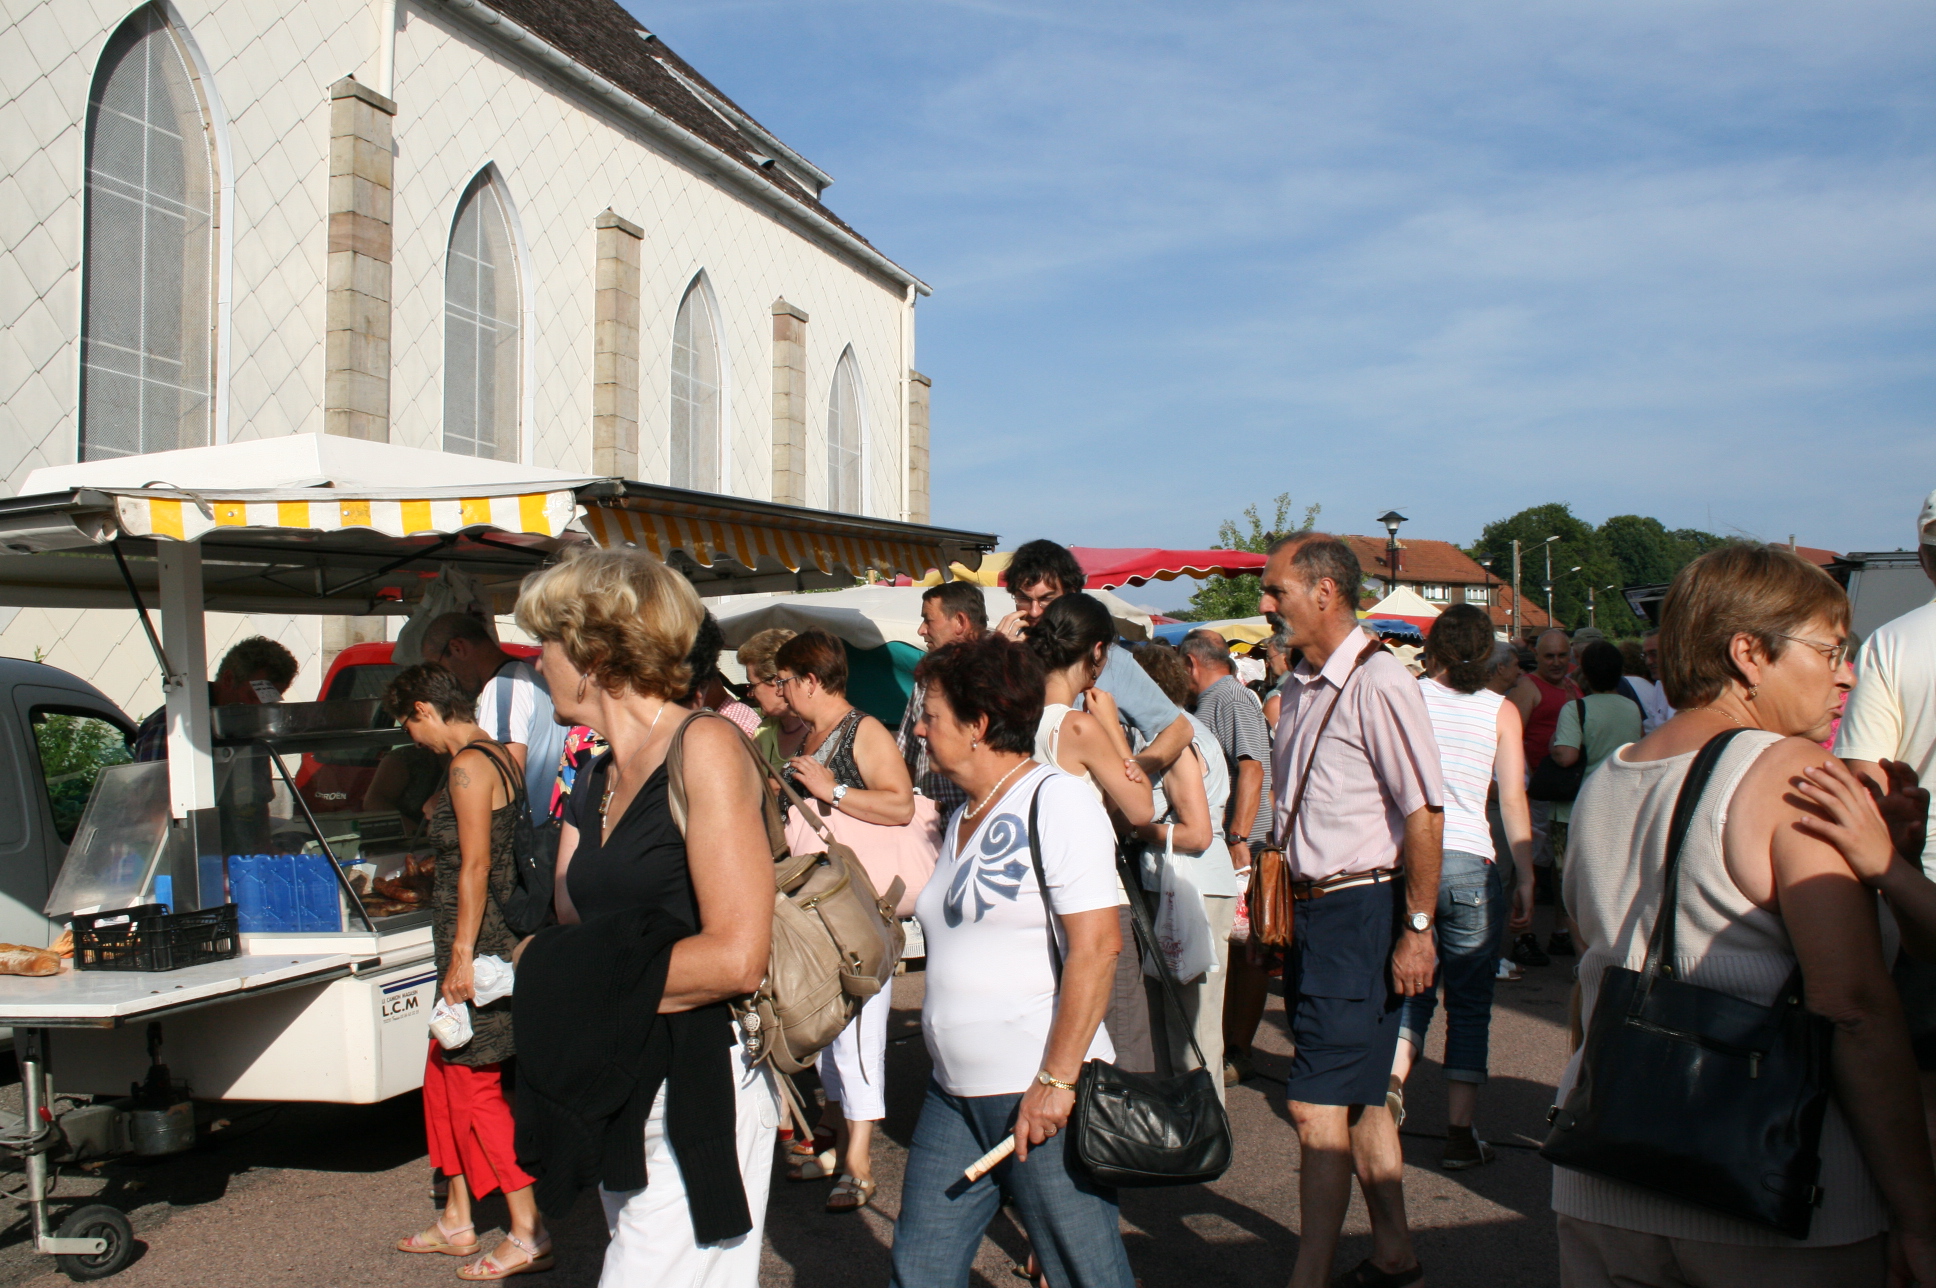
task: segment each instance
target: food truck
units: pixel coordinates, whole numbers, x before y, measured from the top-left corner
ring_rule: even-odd
[[[74,964],[44,978],[0,974],[0,1025],[12,1026],[25,1094],[25,1123],[0,1126],[0,1145],[24,1157],[35,1244],[77,1279],[111,1275],[132,1254],[132,1236],[118,1210],[92,1204],[50,1230],[45,1194],[51,1159],[127,1149],[158,1154],[193,1142],[193,1099],[372,1103],[420,1086],[435,986],[425,849],[407,814],[370,785],[438,776],[372,697],[210,709],[204,612],[407,617],[439,578],[463,577],[495,614],[509,613],[523,578],[574,544],[642,547],[688,576],[702,595],[810,589],[978,563],[987,536],[326,436],[300,435],[41,469],[0,506],[0,606],[137,609],[164,678],[168,759],[136,764],[104,737],[84,807],[36,799],[20,819],[43,862],[38,878],[0,880],[0,923],[20,944],[48,944],[72,924]],[[45,755],[48,712],[95,719],[126,732],[109,702],[83,684],[34,705],[15,682],[12,747]],[[46,1113],[60,1091],[131,1098],[73,1124]],[[302,790],[297,779],[329,771],[359,790]]]

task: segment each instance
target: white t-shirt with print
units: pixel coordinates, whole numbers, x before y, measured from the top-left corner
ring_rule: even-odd
[[[1050,902],[1059,916],[1117,907],[1114,833],[1105,810],[1087,783],[1044,765],[1025,775],[986,816],[957,854],[958,809],[946,829],[937,865],[915,905],[927,949],[923,1030],[939,1085],[958,1097],[1024,1093],[1041,1067],[1056,1004],[1056,980],[1049,950],[1047,909],[1034,872],[1027,835],[1030,802],[1040,793],[1037,825]],[[1100,1024],[1086,1056],[1112,1061],[1115,1048]]]

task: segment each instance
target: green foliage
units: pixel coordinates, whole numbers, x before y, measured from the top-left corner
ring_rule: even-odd
[[[1314,503],[1306,507],[1301,523],[1292,526],[1289,519],[1293,504],[1290,494],[1284,492],[1273,499],[1273,520],[1266,526],[1255,503],[1244,509],[1241,522],[1227,519],[1219,527],[1215,548],[1263,553],[1276,537],[1313,530],[1322,506]],[[1260,612],[1261,585],[1259,576],[1248,574],[1231,577],[1215,576],[1205,579],[1191,598],[1189,610],[1174,615],[1183,620],[1212,621],[1255,616]]]
[[[132,757],[120,730],[100,718],[52,713],[36,713],[33,723],[37,749],[47,790],[59,832],[64,840],[70,839],[84,809],[101,767],[128,762]]]
[[[1612,516],[1596,529],[1573,515],[1566,504],[1551,503],[1530,508],[1487,526],[1469,553],[1507,582],[1511,577],[1511,542],[1517,537],[1522,547],[1522,588],[1527,603],[1545,607],[1546,555],[1543,546],[1549,536],[1559,536],[1552,544],[1553,611],[1558,623],[1571,629],[1588,624],[1587,587],[1594,587],[1596,603],[1595,624],[1611,638],[1630,637],[1643,629],[1643,622],[1633,614],[1620,592],[1626,587],[1667,583],[1692,559],[1725,539],[1695,529],[1669,530],[1655,518],[1635,515]]]

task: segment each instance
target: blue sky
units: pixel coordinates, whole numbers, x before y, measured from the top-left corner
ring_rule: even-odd
[[[1553,499],[1595,523],[1614,513],[1840,549],[1892,549],[1909,541],[1918,502],[1936,483],[1936,6],[1920,3],[1507,3],[1037,3],[1032,0],[632,3],[628,7],[737,101],[837,179],[827,203],[936,290],[919,308],[919,367],[934,378],[935,521],[1000,533],[1006,546],[1039,534],[1087,545],[1210,545],[1220,520],[1282,492],[1324,505],[1323,527],[1365,533],[1393,505],[1412,518],[1407,534],[1469,542],[1487,521]],[[1183,591],[1152,585],[1147,602],[1180,603]]]

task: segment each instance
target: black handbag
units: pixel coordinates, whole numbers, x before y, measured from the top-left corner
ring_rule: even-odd
[[[1528,782],[1527,791],[1528,798],[1536,801],[1557,803],[1574,801],[1582,785],[1586,768],[1585,742],[1587,713],[1584,698],[1574,700],[1578,703],[1581,728],[1581,754],[1571,766],[1562,766],[1554,758],[1550,751],[1535,768]]]
[[[1229,1123],[1212,1078],[1222,1074],[1210,1071],[1192,1032],[1191,1045],[1200,1067],[1170,1079],[1135,1073],[1100,1060],[1086,1060],[1078,1076],[1069,1129],[1075,1157],[1098,1184],[1114,1187],[1146,1187],[1208,1183],[1228,1170],[1233,1152]],[[1059,990],[1062,963],[1037,833],[1038,792],[1029,809],[1028,834],[1031,856],[1047,915],[1051,959]],[[1136,937],[1147,952],[1155,952],[1155,938],[1139,893],[1125,876]],[[1166,971],[1159,971],[1164,994],[1188,1032],[1187,1016]]]
[[[465,749],[482,748],[512,796],[516,813],[512,846],[516,883],[500,909],[507,927],[516,937],[529,936],[549,923],[552,917],[556,855],[561,829],[556,819],[539,828],[531,823],[523,778],[498,759],[502,745],[488,739],[470,743]]]
[[[1805,1010],[1799,965],[1767,1007],[1677,979],[1673,968],[1680,854],[1705,785],[1736,729],[1712,738],[1697,755],[1677,798],[1667,840],[1661,909],[1641,972],[1607,966],[1585,1039],[1578,1082],[1550,1118],[1552,1128],[1540,1155],[1556,1165],[1634,1185],[1685,1203],[1723,1213],[1796,1239],[1806,1239],[1818,1201],[1819,1142],[1830,1093],[1831,1023]]]

